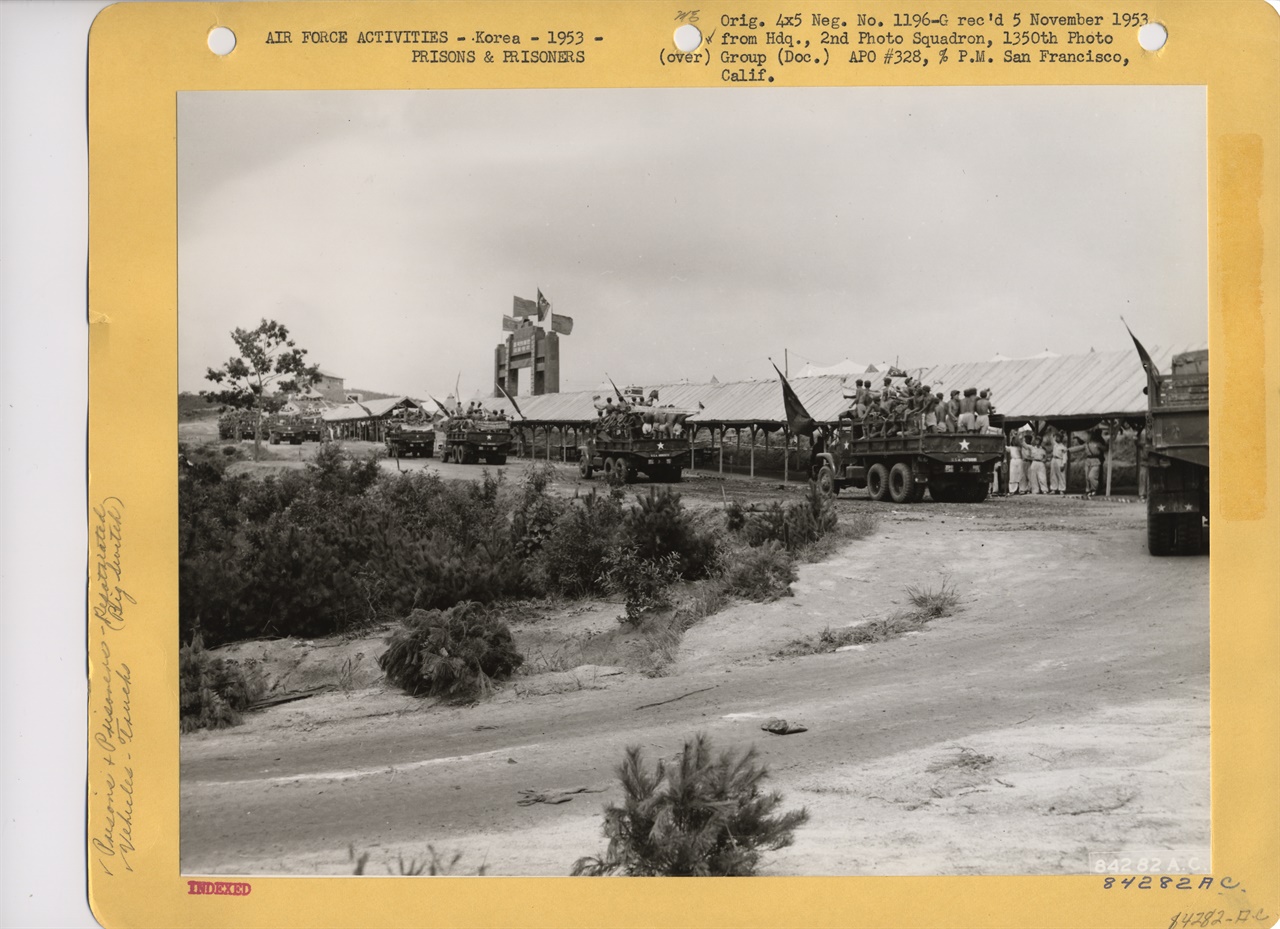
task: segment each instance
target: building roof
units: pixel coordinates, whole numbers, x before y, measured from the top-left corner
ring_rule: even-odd
[[[375,399],[358,403],[354,402],[345,404],[323,411],[321,417],[323,421],[332,422],[382,418],[398,407],[403,406],[418,409],[422,408],[420,402],[408,397],[400,396]]]
[[[1127,350],[1069,355],[941,365],[905,369],[937,391],[991,388],[996,410],[1011,420],[1128,417],[1146,414],[1145,375],[1135,351]],[[683,409],[701,409],[689,417],[689,422],[712,424],[781,424],[784,420],[782,394],[777,377],[760,380],[721,383],[656,385],[662,402]],[[533,423],[585,423],[597,418],[592,396],[607,394],[599,391],[580,391],[515,398],[526,418]],[[792,385],[811,416],[821,422],[834,422],[849,403],[843,396],[845,375],[823,375],[792,378]],[[1207,348],[1204,342],[1150,350],[1158,369],[1168,372],[1173,354]],[[484,399],[486,409],[500,409],[519,419],[508,400],[500,397]]]

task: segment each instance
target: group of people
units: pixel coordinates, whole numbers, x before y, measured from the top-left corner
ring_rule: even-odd
[[[659,392],[655,389],[650,391],[647,399],[642,392],[628,388],[628,395],[601,398],[598,394],[593,397],[593,404],[597,412],[601,429],[608,435],[626,438],[638,434],[643,437],[678,438],[683,436],[685,429],[685,421],[692,411],[676,409],[672,404],[659,405]]]
[[[1008,491],[1009,495],[1024,494],[1065,494],[1067,489],[1067,469],[1070,454],[1082,451],[1086,454],[1085,464],[1086,496],[1094,496],[1098,493],[1102,463],[1106,453],[1107,443],[1100,430],[1095,429],[1084,442],[1070,444],[1069,434],[1053,429],[1040,436],[1020,431],[1012,433],[1007,443],[1008,477]],[[998,491],[998,471],[993,477],[993,490]]]
[[[884,377],[882,387],[876,388],[870,379],[857,379],[853,387],[845,387],[845,397],[852,401],[849,408],[840,414],[840,420],[850,422],[862,437],[884,437],[930,433],[984,433],[992,431],[991,416],[995,411],[991,390],[972,388],[951,390],[949,398],[908,374],[900,386],[895,385],[893,376]]]

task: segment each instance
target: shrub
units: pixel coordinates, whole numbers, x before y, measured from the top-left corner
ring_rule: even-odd
[[[747,876],[754,874],[763,850],[784,848],[793,842],[793,830],[809,820],[805,809],[773,815],[782,802],[781,794],[760,789],[768,770],[757,762],[754,747],[739,755],[726,751],[713,761],[710,740],[702,733],[684,744],[680,757],[669,766],[659,761],[652,774],[645,770],[640,748],[630,746],[617,772],[624,791],[623,804],[606,806],[603,832],[609,843],[603,856],[580,858],[573,866],[572,875],[600,876],[618,873],[631,876]]]
[[[750,509],[731,514],[730,525],[740,524],[748,545],[759,546],[771,542],[778,542],[790,553],[816,542],[835,530],[838,524],[838,517],[835,507],[818,489],[816,483],[811,481],[803,500],[785,506],[775,501],[762,509]]]
[[[641,559],[657,563],[670,554],[676,555],[679,575],[687,579],[694,579],[708,575],[719,564],[719,554],[714,535],[699,528],[682,505],[679,494],[664,487],[660,489],[651,488],[648,495],[637,495],[638,507],[629,511],[624,524],[625,535]]]
[[[538,464],[534,463],[525,471],[522,481],[520,495],[514,508],[511,533],[515,550],[519,555],[528,557],[541,551],[552,535],[557,521],[566,508],[560,499],[547,495],[546,488],[554,480],[555,468],[548,463]]]
[[[725,572],[725,591],[729,594],[760,602],[771,601],[790,594],[789,587],[797,578],[793,560],[781,543],[774,541],[768,541],[758,547],[748,549],[734,558]]]
[[[930,587],[922,588],[910,585],[906,589],[907,595],[917,612],[928,619],[938,618],[950,615],[959,604],[959,597],[955,587],[950,584],[949,578],[944,578],[938,590],[934,590]]]
[[[616,546],[623,515],[621,503],[613,494],[600,495],[593,491],[586,496],[575,500],[557,519],[543,548],[542,558],[548,580],[555,587],[567,595],[578,597],[603,589],[607,572],[606,557]]]
[[[394,872],[389,861],[385,863],[388,874],[395,876],[452,876],[462,857],[462,851],[456,851],[447,858],[436,850],[433,845],[427,844],[427,854],[422,861],[412,857],[407,863],[401,854],[396,856],[397,867]],[[367,850],[357,856],[353,845],[349,845],[348,852],[349,861],[355,864],[353,875],[363,875],[371,854]],[[477,876],[484,876],[487,872],[487,865],[482,863],[476,870]]]
[[[261,696],[264,686],[260,675],[245,671],[237,661],[213,656],[205,649],[198,633],[190,643],[180,648],[180,731],[187,732],[208,728],[224,728],[240,724],[242,712]]]
[[[641,557],[639,550],[630,544],[622,544],[606,553],[604,560],[605,581],[608,588],[624,596],[625,614],[618,620],[632,624],[638,623],[646,614],[669,606],[669,587],[680,575],[678,556],[674,552],[651,559]]]
[[[508,625],[474,602],[464,602],[445,610],[414,610],[404,621],[403,627],[387,638],[388,647],[378,662],[389,680],[413,696],[428,695],[465,699],[488,690],[492,681],[509,678],[523,663],[523,656],[516,650]]]

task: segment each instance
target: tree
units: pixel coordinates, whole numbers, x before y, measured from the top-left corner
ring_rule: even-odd
[[[218,390],[201,391],[201,396],[229,407],[252,410],[256,413],[254,434],[256,459],[260,454],[261,430],[263,411],[268,410],[273,399],[267,391],[273,387],[278,392],[298,391],[311,385],[319,376],[319,365],[307,365],[305,361],[306,350],[297,347],[283,324],[263,318],[257,328],[250,330],[237,328],[230,334],[240,354],[232,357],[221,367],[207,369],[206,379],[218,385]]]

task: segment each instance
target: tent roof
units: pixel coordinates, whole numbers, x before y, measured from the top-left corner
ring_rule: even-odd
[[[344,404],[322,412],[321,417],[323,421],[344,421],[377,418],[381,418],[399,406],[421,409],[421,404],[412,398],[401,396],[375,399],[362,402]]]
[[[1054,419],[1144,415],[1146,410],[1145,374],[1134,350],[952,364],[906,369],[936,391],[991,388],[997,411],[1012,419]],[[644,385],[646,393],[656,385],[662,403],[695,410],[701,401],[705,408],[688,418],[691,423],[780,423],[784,421],[781,387],[777,377],[758,380],[709,384]],[[578,391],[515,398],[526,418],[537,423],[589,422],[597,417],[591,397],[602,391]],[[843,375],[823,375],[792,378],[794,389],[811,416],[820,421],[831,422],[849,405],[843,394]],[[1169,371],[1174,354],[1206,348],[1205,342],[1152,349],[1151,356],[1161,371]],[[484,399],[485,408],[502,409],[519,419],[505,397]]]

